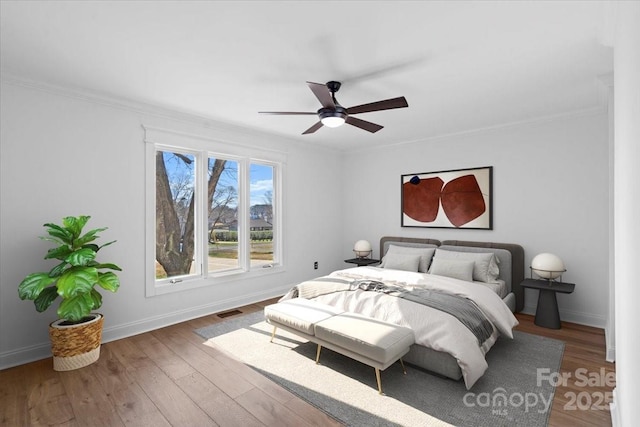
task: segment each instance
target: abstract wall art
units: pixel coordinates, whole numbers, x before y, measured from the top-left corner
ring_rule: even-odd
[[[401,175],[401,226],[409,227],[457,228],[490,230],[493,228],[492,217],[492,167],[478,167],[480,168],[464,169]]]

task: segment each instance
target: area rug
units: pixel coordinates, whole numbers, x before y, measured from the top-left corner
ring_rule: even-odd
[[[327,349],[323,349],[319,365],[315,364],[316,344],[279,329],[273,343],[269,342],[273,327],[265,323],[262,311],[220,322],[194,331],[207,340],[207,344],[223,350],[348,426],[437,426],[450,424],[460,426],[546,426],[554,394],[553,373],[559,372],[564,346],[564,342],[516,331],[514,340],[500,338],[487,355],[489,368],[470,390],[466,389],[463,382],[443,378],[407,364],[407,375],[403,375],[400,364],[394,364],[381,373],[384,395],[378,395],[374,369]]]

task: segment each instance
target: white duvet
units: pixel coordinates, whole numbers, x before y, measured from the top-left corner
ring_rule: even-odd
[[[329,293],[315,297],[316,301],[337,307],[346,311],[354,312],[396,324],[410,327],[414,331],[416,343],[434,350],[448,353],[456,359],[461,369],[466,388],[470,389],[489,367],[485,359],[485,354],[495,342],[500,334],[513,339],[512,329],[519,323],[516,318],[500,297],[488,288],[477,284],[442,276],[373,267],[355,267],[333,272],[330,276],[357,279],[368,279],[411,288],[433,289],[468,298],[474,301],[494,326],[494,333],[481,347],[472,332],[453,316],[444,312],[403,299],[381,293],[361,290]],[[283,299],[291,297],[289,292]]]

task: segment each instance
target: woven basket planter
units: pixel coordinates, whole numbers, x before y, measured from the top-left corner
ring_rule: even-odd
[[[53,367],[55,371],[67,371],[82,368],[98,360],[100,353],[100,349],[104,318],[101,314],[95,313],[90,313],[91,320],[80,324],[64,325],[65,321],[61,319],[52,322],[49,327],[49,332],[52,345],[53,361]]]

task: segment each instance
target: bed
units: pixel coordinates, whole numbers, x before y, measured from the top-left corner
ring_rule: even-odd
[[[524,289],[521,284],[525,277],[524,250],[521,245],[504,243],[449,240],[441,241],[430,239],[425,239],[401,237],[393,237],[385,236],[380,239],[380,253],[381,258],[386,254],[389,246],[393,245],[413,247],[432,247],[455,251],[472,252],[483,252],[490,251],[495,253],[499,260],[499,279],[505,281],[505,287],[510,290],[504,295],[503,299],[512,312],[520,312],[524,307]]]
[[[518,323],[512,312],[521,310],[524,304],[524,290],[520,285],[524,277],[524,249],[516,244],[425,239],[386,236],[380,239],[380,251],[382,262],[379,266],[355,267],[334,271],[330,275],[304,282],[291,289],[282,299],[303,297],[336,307],[412,328],[416,336],[416,342],[404,359],[408,363],[454,380],[463,379],[469,390],[488,368],[485,355],[500,336],[512,338],[512,329]],[[423,301],[423,295],[435,296],[437,303]],[[476,323],[468,319],[468,315],[477,319]]]

